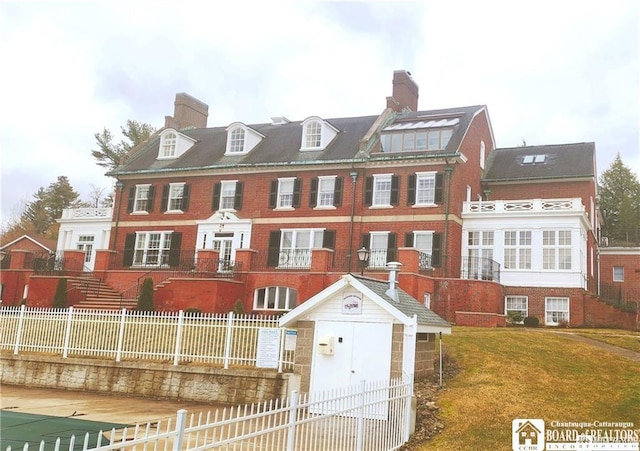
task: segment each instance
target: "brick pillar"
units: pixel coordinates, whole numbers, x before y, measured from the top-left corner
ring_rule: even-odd
[[[420,268],[419,267],[419,251],[414,248],[408,248],[404,247],[398,249],[398,261],[402,263],[402,271],[410,273],[418,273]]]
[[[24,267],[29,256],[34,252],[30,251],[21,249],[12,249],[10,252],[11,256],[10,263],[10,269],[28,269]]]
[[[94,271],[105,271],[109,269],[110,265],[111,256],[117,254],[117,252],[112,250],[104,249],[96,250],[96,253],[94,267]]]
[[[311,272],[326,272],[331,266],[334,251],[330,249],[322,248],[317,248],[312,250],[311,267]]]
[[[242,248],[244,249],[236,249],[236,267],[237,267],[236,271],[249,272],[252,268],[253,257],[257,254],[257,251],[252,249]]]
[[[84,263],[85,255],[84,251],[76,250],[64,250],[64,269],[67,271],[83,271],[84,267]]]
[[[197,255],[198,255],[197,264],[197,271],[213,272],[217,272],[218,268],[219,260],[219,251],[208,249],[199,249]]]

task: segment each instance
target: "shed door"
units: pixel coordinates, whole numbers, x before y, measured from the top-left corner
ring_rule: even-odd
[[[344,322],[332,321],[316,321],[310,385],[310,391],[314,392],[356,385],[363,380],[372,381],[385,380],[389,379],[391,366],[392,323],[386,323]],[[334,343],[334,350],[333,355],[319,354],[318,345],[319,341],[326,337],[333,337]]]

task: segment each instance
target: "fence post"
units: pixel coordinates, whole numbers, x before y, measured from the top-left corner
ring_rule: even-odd
[[[286,332],[284,328],[280,328],[280,348],[279,352],[278,369],[278,373],[282,373],[283,368],[284,352],[284,347]]]
[[[73,306],[69,306],[68,309],[67,321],[65,330],[65,334],[63,348],[63,358],[68,358],[68,350],[69,346],[71,329],[73,313]]]
[[[14,355],[18,355],[19,347],[22,334],[24,319],[26,305],[22,304],[20,310],[18,325],[16,332],[15,342],[14,349]]]
[[[225,346],[224,357],[224,369],[229,369],[229,364],[231,349],[232,337],[234,317],[234,313],[229,311],[227,321],[227,326]]]
[[[299,396],[298,391],[294,390],[291,394],[289,405],[288,427],[287,442],[287,451],[293,451],[295,448],[295,434],[297,415],[297,409],[299,401]]]
[[[123,344],[124,338],[124,334],[126,319],[126,308],[123,308],[121,314],[120,324],[118,336],[118,340],[116,354],[116,362],[121,362]]]
[[[172,365],[177,366],[179,362],[182,334],[183,330],[184,316],[184,311],[180,309],[179,313],[177,329],[176,334],[176,338],[174,354],[174,361]]]
[[[177,413],[176,422],[176,429],[174,433],[175,435],[173,443],[173,451],[182,451],[182,446],[186,424],[186,419],[187,411],[183,409],[179,409]]]
[[[363,451],[364,427],[364,419],[365,399],[366,381],[362,380],[360,385],[361,385],[359,400],[360,400],[360,406],[358,410],[357,426],[356,431],[356,451]]]

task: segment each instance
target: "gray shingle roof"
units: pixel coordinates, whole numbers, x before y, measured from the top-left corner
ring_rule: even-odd
[[[450,327],[451,325],[434,312],[419,302],[407,293],[401,289],[398,289],[398,302],[385,294],[389,287],[388,282],[354,275],[352,276],[387,302],[409,317],[417,316],[418,325],[445,327]]]
[[[595,144],[591,142],[555,145],[529,146],[508,148],[498,148],[493,151],[488,159],[485,173],[483,179],[488,182],[495,181],[546,179],[590,177],[595,176]],[[524,163],[525,156],[544,155],[544,162],[538,163]]]

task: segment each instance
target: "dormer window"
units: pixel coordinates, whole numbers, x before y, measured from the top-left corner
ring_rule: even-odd
[[[305,151],[322,150],[326,148],[328,144],[332,141],[339,131],[327,122],[315,116],[305,119],[302,123],[302,137],[300,150]]]
[[[197,142],[194,139],[173,129],[167,129],[160,135],[160,143],[158,153],[158,159],[174,159],[179,157],[193,146]]]
[[[237,122],[232,124],[226,129],[227,133],[227,139],[225,155],[242,155],[251,151],[265,136],[242,123]]]
[[[176,134],[172,132],[168,132],[162,137],[160,149],[160,158],[171,158],[176,156],[176,149],[177,139]]]
[[[445,150],[453,134],[456,127],[459,123],[459,117],[419,117],[409,121],[398,121],[384,128],[381,133],[380,138],[383,152],[403,152],[436,151]]]

